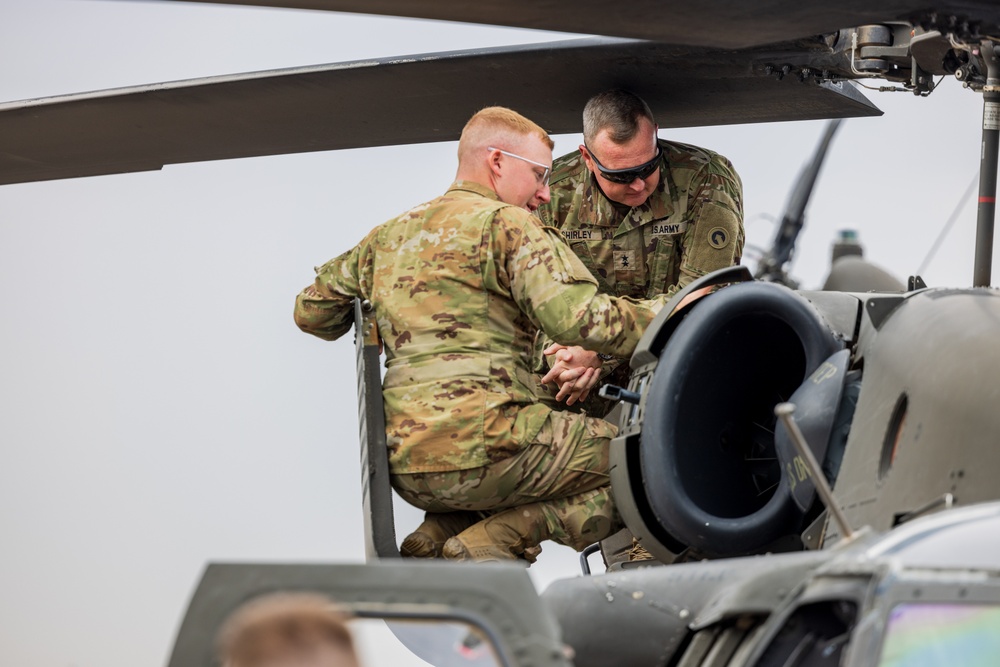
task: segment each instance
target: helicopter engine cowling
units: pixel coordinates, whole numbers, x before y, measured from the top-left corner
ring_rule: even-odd
[[[629,464],[641,473],[641,494],[635,490],[636,474],[630,476],[631,493],[645,514],[644,521],[671,551],[689,547],[710,558],[754,553],[801,531],[804,515],[791,498],[788,481],[774,453],[774,405],[787,400],[813,371],[843,345],[811,304],[795,292],[774,283],[751,282],[728,287],[704,299],[678,324],[660,353],[657,365],[633,384],[647,387],[642,399],[638,446],[638,466]]]

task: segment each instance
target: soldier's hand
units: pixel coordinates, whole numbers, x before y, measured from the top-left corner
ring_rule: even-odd
[[[599,379],[602,362],[596,353],[586,350],[578,346],[570,347],[554,344],[543,351],[545,355],[550,356],[551,369],[542,379],[543,383],[555,382],[560,387],[556,397],[557,401],[565,400],[568,406],[586,398]]]
[[[588,368],[600,368],[602,363],[597,354],[578,346],[568,347],[558,344],[552,344],[542,352],[551,359],[546,360],[550,363],[550,370],[542,379],[542,383],[556,382],[560,387],[567,381],[574,381]]]
[[[584,400],[589,396],[589,392],[597,382],[600,376],[600,370],[594,368],[578,369],[566,371],[566,374],[577,374],[576,380],[571,380],[567,379],[561,386],[559,391],[556,396],[557,401],[565,400],[568,405],[572,405],[578,401]]]

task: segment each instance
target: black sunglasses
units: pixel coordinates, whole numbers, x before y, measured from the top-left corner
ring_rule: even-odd
[[[623,184],[628,184],[637,179],[645,179],[651,175],[658,167],[662,152],[661,148],[658,144],[656,153],[652,159],[644,163],[637,166],[623,169],[607,169],[600,163],[589,147],[585,146],[590,155],[597,167],[602,177],[614,183]]]

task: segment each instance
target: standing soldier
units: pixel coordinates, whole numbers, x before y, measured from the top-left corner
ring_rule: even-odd
[[[552,141],[540,127],[509,109],[492,106],[475,114],[460,135],[458,177],[445,194],[375,228],[354,248],[319,268],[316,280],[297,297],[295,319],[301,329],[325,339],[335,339],[351,329],[354,298],[370,299],[387,356],[383,390],[391,481],[402,498],[427,512],[425,522],[401,544],[403,555],[471,560],[509,560],[529,554],[549,538],[578,550],[609,535],[621,525],[609,489],[609,443],[617,429],[606,421],[548,408],[537,401],[533,376],[534,342],[539,329],[562,345],[577,345],[626,359],[665,300],[639,301],[598,294],[597,282],[553,230],[546,230],[530,212],[548,200]]]
[[[611,90],[590,98],[583,112],[584,144],[576,151],[554,161],[549,201],[537,210],[544,224],[559,228],[565,240],[597,279],[600,293],[644,299],[671,296],[694,280],[713,271],[740,263],[744,242],[742,184],[731,163],[721,155],[699,147],[657,139],[658,126],[644,100],[627,91]],[[571,404],[586,397],[598,379],[624,386],[628,381],[628,359],[575,348],[567,348],[541,343],[555,370],[566,370],[557,398]],[[592,397],[584,404],[590,414],[603,415],[610,405]]]

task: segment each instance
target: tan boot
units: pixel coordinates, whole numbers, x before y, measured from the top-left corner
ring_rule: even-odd
[[[649,561],[655,560],[655,557],[639,542],[637,538],[633,537],[632,545],[628,552],[628,562]]]
[[[444,558],[455,560],[469,560],[478,562],[526,560],[533,561],[533,556],[537,555],[539,543],[548,537],[549,532],[544,512],[536,503],[513,508],[500,512],[471,526],[446,542],[442,551]]]
[[[455,511],[442,513],[425,513],[425,519],[419,527],[405,538],[400,547],[400,553],[403,557],[418,558],[441,558],[443,546],[448,539],[458,534],[483,518],[483,514],[479,512],[465,511]]]
[[[538,544],[537,546],[527,547],[524,550],[522,557],[529,563],[527,564],[532,564],[536,562],[542,551],[542,547]]]

